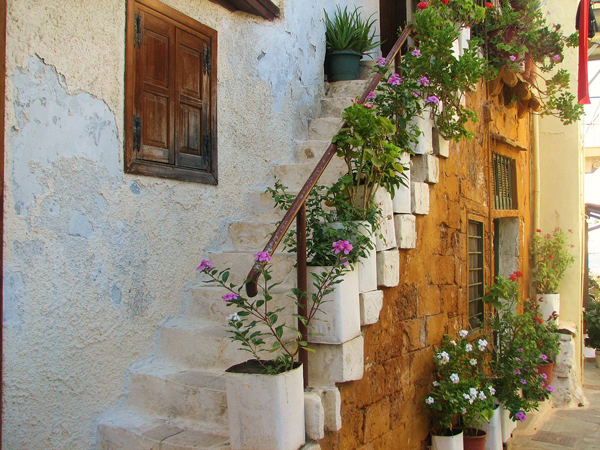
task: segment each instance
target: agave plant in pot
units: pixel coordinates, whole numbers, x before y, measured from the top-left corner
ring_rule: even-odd
[[[198,269],[206,277],[205,282],[222,288],[224,292],[222,299],[233,312],[228,317],[228,332],[232,341],[238,344],[240,349],[252,355],[252,359],[227,369],[226,385],[231,448],[235,450],[266,448],[280,450],[296,450],[304,444],[305,438],[304,415],[304,384],[301,364],[295,361],[300,349],[308,349],[308,343],[302,339],[296,321],[302,321],[309,329],[326,302],[326,298],[341,281],[348,265],[347,259],[354,248],[350,242],[341,240],[330,244],[334,261],[327,271],[312,276],[314,290],[312,295],[293,287],[288,303],[283,305],[278,302],[271,290],[280,283],[272,283],[271,257],[266,251],[255,254],[255,261],[260,262],[260,273],[262,280],[260,287],[261,295],[253,299],[245,297],[242,290],[247,282],[239,286],[229,281],[230,275],[229,269],[218,270],[207,260],[203,260]],[[307,299],[307,310],[302,315],[297,313],[297,308],[303,308],[302,297]],[[262,359],[265,354],[276,355],[272,360]]]
[[[482,338],[470,342],[467,338],[469,333],[465,330],[461,330],[455,339],[446,334],[440,346],[434,353],[434,379],[429,392],[423,401],[430,415],[432,442],[432,448],[438,450],[454,450],[468,448],[475,442],[482,440],[485,444],[485,432],[480,430],[481,424],[493,415],[495,390],[485,375],[486,360],[489,356],[488,341]]]
[[[552,234],[548,233],[544,234],[541,229],[537,229],[532,239],[531,253],[532,263],[532,282],[540,304],[540,313],[544,321],[554,314],[552,313],[560,314],[560,302],[559,287],[560,283],[564,277],[566,270],[573,264],[575,259],[570,250],[573,246],[568,244],[567,234],[559,228],[556,228]]]
[[[325,11],[326,43],[326,67],[329,81],[353,80],[358,78],[359,64],[362,57],[380,45],[380,43],[376,38],[373,28],[375,21],[372,15],[364,20],[359,7],[355,7],[354,11],[349,11],[347,6],[343,9],[338,5],[332,19]]]

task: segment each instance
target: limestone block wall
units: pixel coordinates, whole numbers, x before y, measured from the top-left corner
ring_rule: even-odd
[[[479,91],[468,96],[468,103],[479,112],[480,120],[474,129],[474,140],[451,143],[448,159],[439,159],[439,183],[430,185],[429,215],[416,215],[417,242],[415,248],[400,249],[400,285],[395,288],[384,289],[384,299],[379,322],[363,329],[365,368],[363,380],[340,385],[342,401],[342,429],[336,433],[329,432],[320,444],[323,449],[392,449],[414,450],[427,448],[429,423],[422,401],[427,391],[433,367],[433,352],[445,333],[457,334],[459,330],[468,327],[467,250],[467,226],[470,219],[482,221],[484,225],[485,283],[491,284],[494,270],[493,247],[493,219],[507,217],[518,221],[518,268],[526,273],[524,289],[528,282],[528,256],[525,250],[530,232],[529,201],[530,178],[529,173],[529,152],[516,150],[492,139],[492,133],[501,134],[529,147],[529,117],[518,121],[515,109],[508,109],[485,97],[485,88],[482,84]],[[494,211],[490,169],[492,151],[508,155],[516,160],[520,211]],[[485,122],[484,112],[493,120]]]
[[[167,4],[218,31],[218,102],[219,186],[214,186],[123,174],[125,17],[124,0],[41,1],[8,0],[7,34],[6,155],[4,237],[4,411],[2,448],[11,449],[86,449],[94,447],[96,422],[127,393],[127,367],[153,354],[159,323],[182,310],[186,283],[193,279],[199,259],[225,242],[228,221],[247,215],[246,191],[269,180],[273,162],[291,161],[294,141],[305,135],[309,119],[317,114],[323,86],[324,33],[323,8],[332,11],[336,4],[322,0],[293,1],[276,0],[283,14],[273,22],[243,13],[232,13],[208,0],[164,0]],[[366,15],[377,11],[377,0],[362,2]]]

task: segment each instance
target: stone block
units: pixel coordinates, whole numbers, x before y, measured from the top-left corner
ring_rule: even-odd
[[[317,394],[321,398],[321,402],[324,409],[324,425],[326,430],[334,432],[340,430],[342,426],[341,409],[341,395],[339,389],[333,386],[334,387],[326,387],[310,388],[311,391]]]
[[[389,398],[384,398],[384,399],[374,404],[368,406],[365,410],[364,437],[364,442],[368,443],[388,432],[390,425],[390,417],[391,407]]]
[[[338,117],[325,117],[312,120],[309,127],[309,140],[327,141],[331,141],[334,135],[337,134],[342,124],[342,119]]]
[[[327,386],[331,386],[338,383],[362,379],[364,371],[364,340],[362,335],[340,345],[317,344],[311,345],[316,353],[309,353],[309,384],[314,387]]]
[[[379,228],[376,233],[376,250],[379,251],[391,249],[396,247],[396,243],[393,212],[393,201],[390,193],[383,188],[378,188],[374,197],[374,201],[381,212]]]
[[[430,346],[438,345],[442,340],[446,330],[445,323],[446,314],[439,314],[435,315],[427,316],[427,344]]]
[[[415,154],[420,155],[433,153],[432,135],[433,121],[430,117],[430,113],[427,108],[423,110],[423,117],[417,117],[411,120],[411,124],[414,124],[424,133],[418,137],[417,143],[413,144],[413,150]]]
[[[416,248],[417,237],[416,226],[416,219],[414,215],[408,214],[396,214],[394,218],[397,244],[399,249],[409,249]]]
[[[408,320],[403,322],[404,333],[406,348],[409,352],[416,350],[421,349],[425,347],[427,343],[425,324],[423,317],[422,318]]]
[[[321,398],[317,393],[308,391],[304,393],[305,426],[306,434],[307,438],[314,440],[319,440],[324,438],[325,430],[324,422],[325,418],[325,413]]]
[[[412,159],[411,174],[411,180],[415,182],[423,182],[431,184],[435,184],[439,182],[439,161],[437,157],[433,155],[426,154],[424,155],[417,155]]]
[[[393,249],[391,250],[377,252],[377,263],[378,285],[388,287],[394,287],[398,285],[400,280],[400,267],[399,254],[397,249]]]
[[[425,215],[429,213],[429,187],[426,183],[416,182],[411,182],[411,195],[412,213],[414,214]]]
[[[361,323],[362,326],[373,324],[379,320],[379,315],[383,305],[383,291],[379,290],[375,290],[373,291],[367,292],[360,294]]]
[[[395,191],[393,199],[393,212],[403,214],[411,214],[411,190],[410,186],[411,178],[410,171],[408,171],[407,185],[400,185]]]
[[[444,139],[435,128],[432,133],[433,154],[444,158],[448,158],[450,154],[450,141]]]

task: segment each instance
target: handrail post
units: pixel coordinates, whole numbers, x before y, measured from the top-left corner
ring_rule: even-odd
[[[299,299],[298,314],[306,320],[308,315],[308,297],[307,291],[308,285],[307,274],[307,241],[306,218],[306,205],[304,202],[299,210],[296,218],[297,226],[297,285],[299,292]],[[299,348],[299,360],[303,365],[304,388],[308,387],[308,353],[304,348]],[[301,341],[308,342],[308,327],[300,320],[298,320],[298,329],[301,335]]]

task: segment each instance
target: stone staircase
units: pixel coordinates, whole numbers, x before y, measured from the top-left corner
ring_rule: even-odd
[[[131,368],[131,386],[125,404],[102,419],[98,428],[98,448],[104,450],[175,450],[224,449],[229,448],[224,372],[227,367],[248,359],[248,355],[238,350],[237,344],[230,341],[226,332],[226,316],[232,312],[221,299],[222,290],[203,284],[199,277],[189,285],[184,313],[165,322],[160,328],[157,354],[152,358]],[[400,279],[398,248],[414,248],[416,244],[415,214],[428,214],[428,184],[436,183],[439,177],[438,156],[448,157],[446,142],[431,135],[431,122],[423,119],[420,125],[426,129],[425,137],[414,150],[420,154],[409,158],[412,168],[409,186],[398,191],[393,202],[384,195],[379,198],[384,211],[383,233],[387,235],[385,242],[377,242],[378,286],[396,286]],[[325,430],[339,430],[341,426],[341,399],[336,384],[362,378],[364,369],[363,336],[359,336],[340,345],[316,344],[316,353],[310,355],[309,389],[305,398],[307,433],[309,439],[317,440],[323,438]],[[302,186],[341,125],[341,111],[363,92],[366,82],[362,80],[328,84],[326,97],[322,99],[321,117],[311,121],[307,140],[295,145],[295,163],[275,165],[272,173],[294,192]],[[232,222],[229,226],[229,244],[221,252],[210,254],[209,258],[217,268],[230,267],[232,282],[242,283],[253,262],[253,254],[262,249],[283,213],[274,209],[270,196],[259,189],[250,191],[251,215],[244,221]],[[273,257],[273,279],[284,282],[275,289],[275,302],[290,302],[284,293],[289,293],[296,280],[295,256],[279,251]],[[377,322],[383,301],[383,291],[377,290],[361,294],[361,325],[365,326]],[[334,157],[318,184],[332,184],[344,170],[342,162]],[[321,448],[316,444],[307,444],[305,448]]]

